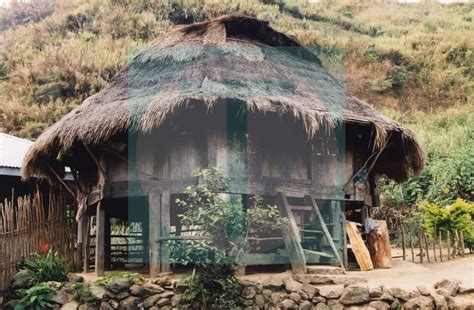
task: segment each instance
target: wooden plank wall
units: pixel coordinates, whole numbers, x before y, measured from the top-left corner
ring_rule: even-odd
[[[74,266],[76,258],[75,252],[76,224],[74,220],[75,211],[67,208],[66,198],[67,193],[63,190],[51,189],[49,193],[43,193],[37,190],[32,194],[19,197],[13,201],[7,199],[0,204],[0,291],[4,290],[8,285],[11,278],[16,272],[16,264],[24,257],[31,257],[32,253],[40,252],[42,243],[47,244],[50,249],[57,251],[69,264],[71,268]]]

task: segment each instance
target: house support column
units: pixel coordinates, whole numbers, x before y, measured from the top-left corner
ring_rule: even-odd
[[[99,201],[97,205],[96,216],[96,235],[95,262],[95,270],[96,276],[104,276],[105,266],[105,235],[104,237],[105,229],[105,210],[103,204]]]
[[[157,277],[160,273],[169,272],[169,253],[167,245],[163,239],[169,236],[170,232],[170,193],[166,191],[161,193],[151,193],[148,195],[149,211],[149,228],[150,274],[150,278]]]

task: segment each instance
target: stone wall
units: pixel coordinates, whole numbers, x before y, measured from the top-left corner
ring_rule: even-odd
[[[270,276],[258,282],[248,281],[242,281],[243,288],[242,295],[244,302],[243,309],[247,310],[274,309],[290,309],[311,310],[334,309],[474,309],[474,289],[462,288],[458,282],[450,280],[443,280],[430,289],[420,286],[415,291],[408,291],[398,288],[389,288],[383,287],[369,288],[365,280],[361,278],[342,275],[295,275],[287,274],[283,276]],[[142,280],[131,280],[127,278],[118,278],[105,285],[90,283],[85,285],[93,296],[85,301],[74,300],[74,286],[83,282],[83,278],[71,275],[69,283],[56,283],[57,290],[52,300],[55,309],[156,309],[180,309],[180,302],[183,292],[177,286],[177,281],[166,277],[146,281]],[[22,285],[28,285],[23,273],[12,281],[12,292],[22,289]],[[15,299],[11,299],[8,304],[4,305],[5,309],[13,309],[15,304]]]

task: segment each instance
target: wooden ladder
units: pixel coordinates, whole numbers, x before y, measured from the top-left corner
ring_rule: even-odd
[[[280,192],[277,196],[277,201],[281,206],[283,216],[287,217],[289,221],[289,226],[288,231],[283,232],[284,242],[287,250],[287,254],[294,273],[306,273],[306,260],[312,257],[320,257],[333,258],[335,257],[344,271],[344,265],[333,239],[321,214],[315,199],[310,196],[305,196],[305,200],[310,202],[310,206],[302,205],[290,205],[285,194]],[[334,254],[318,251],[303,248],[303,233],[309,234],[320,235],[326,238]],[[297,223],[294,216],[294,212],[299,210],[313,211],[320,223],[321,229],[305,229],[305,227],[298,227]]]

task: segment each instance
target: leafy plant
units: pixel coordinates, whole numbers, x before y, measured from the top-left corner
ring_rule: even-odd
[[[113,281],[120,278],[126,278],[132,281],[144,281],[144,279],[141,275],[137,273],[123,272],[113,272],[104,277],[97,279],[94,283],[98,285],[105,286],[107,286]]]
[[[73,295],[73,299],[81,304],[90,302],[95,300],[97,298],[96,297],[89,288],[83,283],[77,283],[73,286],[72,291]]]
[[[58,253],[50,250],[45,254],[35,254],[35,258],[26,260],[23,265],[23,269],[26,269],[32,271],[35,277],[35,283],[38,283],[50,281],[54,281],[63,282],[68,280],[68,276],[69,270],[66,262],[60,257]]]
[[[431,234],[436,234],[437,231],[451,231],[456,230],[463,231],[465,235],[474,237],[473,223],[472,220],[474,216],[474,204],[465,201],[461,199],[457,199],[454,203],[448,206],[444,207],[424,201],[421,206],[423,217],[423,227]]]
[[[23,297],[15,307],[15,310],[20,310],[29,309],[34,310],[51,309],[54,307],[50,302],[57,288],[54,284],[48,282],[44,282],[36,285],[32,287],[25,291]]]

